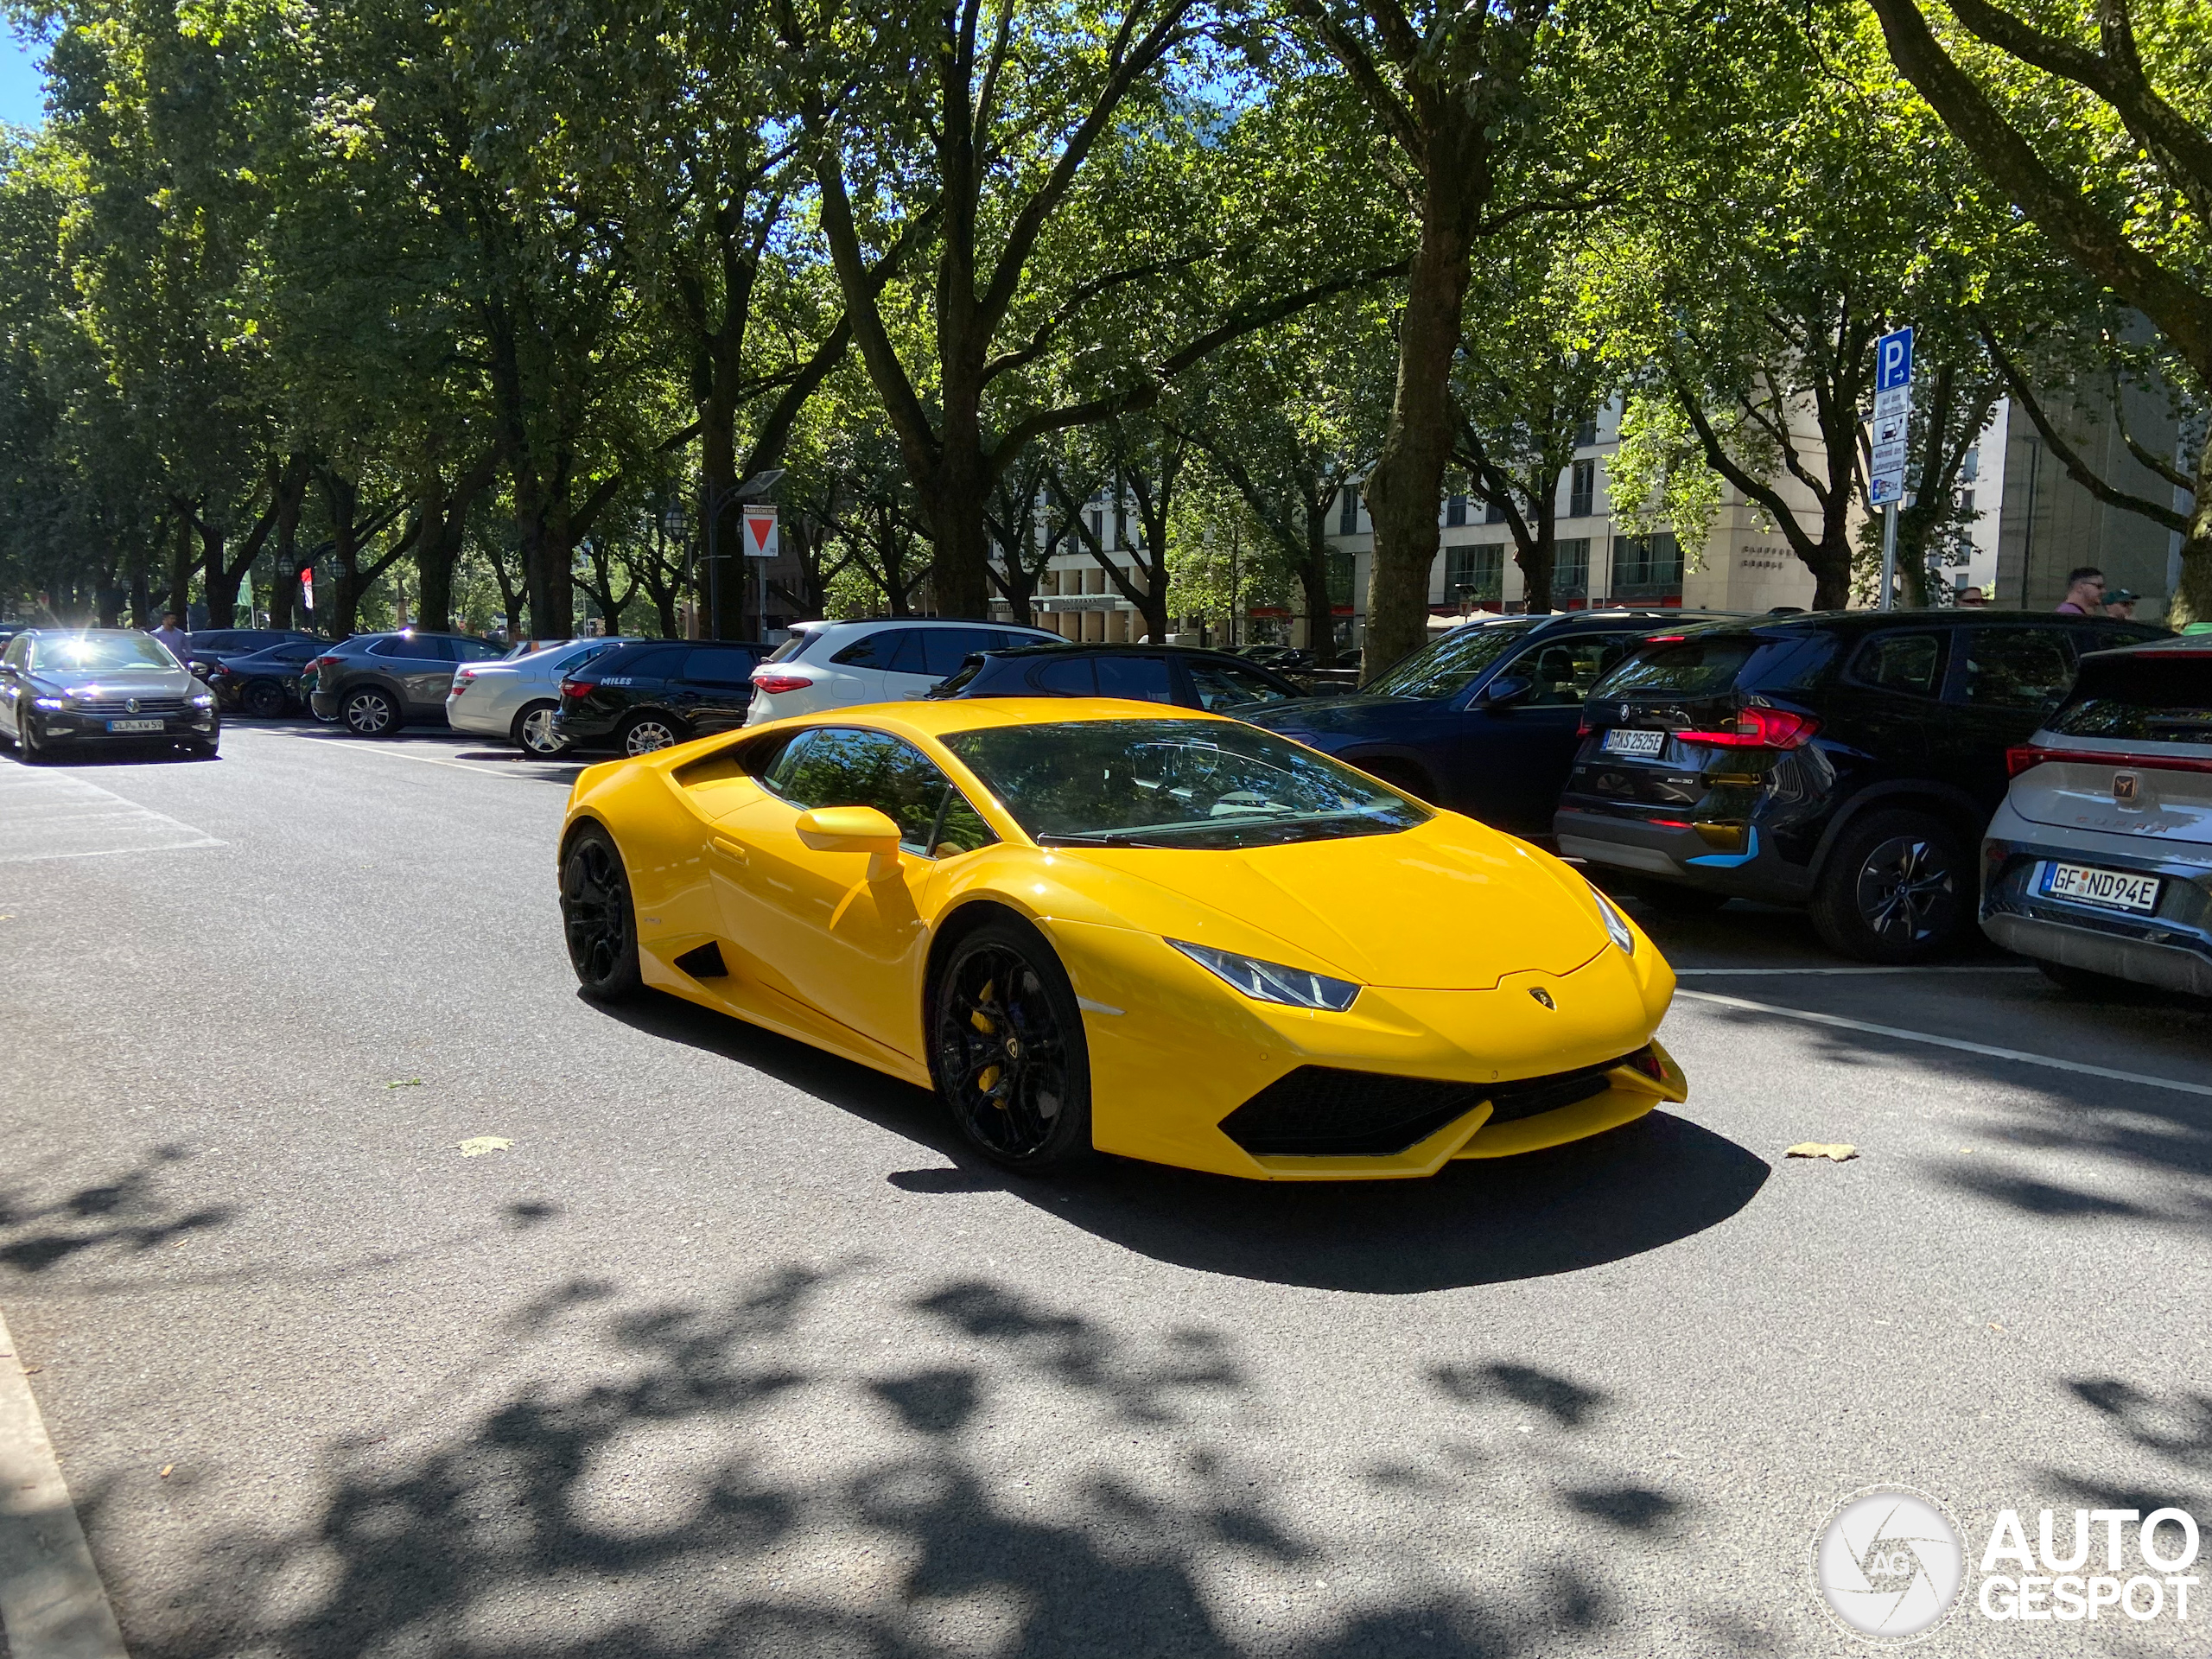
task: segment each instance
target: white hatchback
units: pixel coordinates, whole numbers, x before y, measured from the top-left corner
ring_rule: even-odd
[[[750,675],[755,691],[746,721],[748,726],[831,709],[917,697],[957,671],[970,653],[1030,645],[1063,643],[1059,634],[1017,625],[908,618],[846,622],[804,622],[795,625],[792,636]]]
[[[548,757],[561,753],[569,746],[553,728],[552,716],[557,707],[562,677],[614,646],[634,642],[627,636],[557,642],[523,656],[462,667],[454,674],[445,703],[448,722],[457,730],[503,738],[531,753]]]

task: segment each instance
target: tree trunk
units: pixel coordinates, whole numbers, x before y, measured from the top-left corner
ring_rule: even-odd
[[[1333,488],[1317,501],[1310,496],[1302,503],[1306,509],[1306,550],[1297,569],[1306,613],[1307,652],[1318,666],[1332,666],[1337,651],[1325,512],[1336,493]]]
[[[1475,208],[1473,181],[1447,162],[1433,168],[1424,191],[1420,244],[1411,265],[1400,333],[1400,360],[1389,433],[1363,492],[1374,528],[1363,667],[1368,679],[1426,644],[1429,578],[1440,548],[1439,506],[1454,430],[1449,382],[1459,340],[1470,266],[1470,225]],[[1440,138],[1431,140],[1440,158],[1454,148]]]
[[[189,623],[189,588],[193,561],[191,545],[194,524],[195,504],[179,504],[175,544],[169,563],[167,595],[163,606],[164,613],[175,614],[181,626]]]
[[[2181,572],[2166,623],[2177,628],[2188,623],[2212,620],[2212,433],[2200,449],[2190,524],[2181,548]]]
[[[452,512],[442,476],[433,467],[424,490],[421,507],[424,523],[415,555],[418,586],[416,619],[418,626],[433,632],[450,632],[453,581],[465,524],[466,505],[458,512]]]

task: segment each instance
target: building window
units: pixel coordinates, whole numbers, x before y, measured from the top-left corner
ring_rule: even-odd
[[[1466,525],[1468,501],[1465,494],[1455,493],[1447,498],[1444,521],[1446,527],[1460,527]]]
[[[1580,518],[1592,516],[1594,504],[1596,462],[1592,460],[1573,461],[1571,470],[1568,518]]]
[[[1583,419],[1579,424],[1575,434],[1574,442],[1576,448],[1592,445],[1597,442],[1598,416],[1594,412]]]
[[[1611,597],[1616,601],[1646,601],[1681,597],[1683,561],[1675,536],[1664,531],[1648,537],[1623,538],[1616,542]]]
[[[1497,603],[1502,599],[1503,543],[1489,543],[1448,548],[1446,552],[1446,601],[1450,602]]]
[[[1962,459],[1960,477],[1970,481],[1977,480],[1979,474],[1980,452],[1978,447],[1968,450]]]
[[[1099,543],[1102,537],[1103,523],[1103,510],[1094,508],[1087,514],[1090,539],[1094,543]]]
[[[1555,601],[1567,598],[1586,598],[1588,590],[1589,537],[1562,538],[1555,543],[1553,573],[1553,594]]]
[[[1339,518],[1339,535],[1351,535],[1357,533],[1359,505],[1357,488],[1346,485],[1340,493]]]
[[[1356,563],[1355,556],[1349,551],[1332,549],[1327,552],[1329,594],[1332,606],[1350,606],[1352,602]]]
[[[1492,501],[1485,501],[1484,521],[1485,524],[1494,525],[1504,523],[1506,516],[1503,505]]]

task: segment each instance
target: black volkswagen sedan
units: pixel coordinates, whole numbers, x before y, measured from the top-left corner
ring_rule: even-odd
[[[1239,717],[1332,754],[1421,798],[1516,834],[1548,838],[1555,807],[1577,748],[1582,700],[1600,676],[1653,632],[1699,619],[1677,610],[1611,610],[1498,618],[1453,626],[1352,696],[1288,702],[1239,713]]]
[[[220,722],[213,692],[179,665],[163,645],[139,630],[32,630],[16,635],[0,657],[0,740],[15,745],[29,762],[54,759],[96,746],[123,742],[178,745],[205,757],[217,753]]]
[[[563,678],[553,729],[573,747],[612,747],[633,756],[694,738],[742,727],[753,697],[752,671],[766,658],[767,647],[748,642],[658,640],[627,645],[603,653]]]

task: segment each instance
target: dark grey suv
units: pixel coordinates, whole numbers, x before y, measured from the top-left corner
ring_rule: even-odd
[[[392,633],[356,635],[337,644],[315,659],[316,684],[310,698],[315,715],[326,721],[340,721],[357,736],[391,736],[410,720],[445,723],[445,702],[458,665],[499,659],[501,649],[469,636],[409,630]]]

